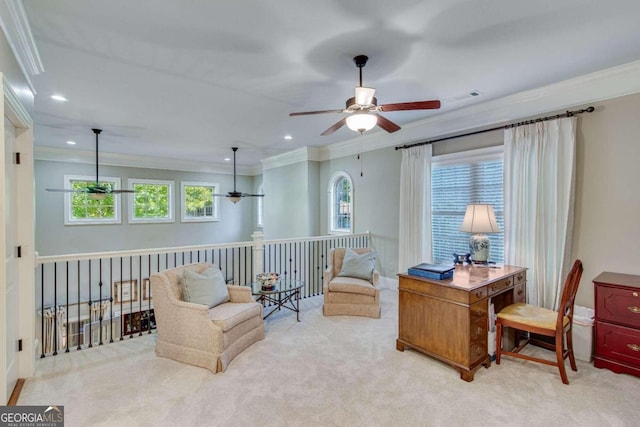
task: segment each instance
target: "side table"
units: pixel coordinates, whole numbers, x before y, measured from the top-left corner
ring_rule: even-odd
[[[296,313],[296,317],[298,322],[300,321],[299,316],[300,311],[299,307],[300,293],[301,288],[304,286],[304,282],[299,280],[286,279],[282,279],[271,289],[263,289],[261,284],[257,282],[253,282],[247,285],[252,288],[252,294],[257,297],[257,301],[263,304],[268,303],[274,304],[274,308],[262,318],[266,319],[276,311],[285,308]]]

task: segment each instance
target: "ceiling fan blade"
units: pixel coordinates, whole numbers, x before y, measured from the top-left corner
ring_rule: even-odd
[[[390,133],[396,132],[397,131],[401,129],[401,127],[393,122],[382,116],[378,114],[374,114],[377,118],[377,125],[379,126],[386,131]]]
[[[264,194],[254,194],[242,193],[242,197],[264,197]]]
[[[45,188],[46,191],[53,192],[58,192],[77,193],[82,193],[86,192],[85,190],[81,190],[65,189],[59,189]]]
[[[320,135],[322,136],[326,136],[330,135],[342,127],[346,124],[346,118],[343,118],[332,126],[326,130]]]
[[[371,105],[375,93],[375,89],[366,87],[359,86],[355,88],[355,100],[356,104],[360,105],[367,106]]]
[[[439,109],[441,106],[441,102],[438,100],[431,100],[429,101],[421,101],[400,103],[388,104],[381,105],[378,107],[379,111],[387,112],[390,111],[416,110],[433,109]]]
[[[113,191],[108,192],[112,194],[123,193],[135,193],[135,191],[133,190],[111,190]]]
[[[289,116],[293,116],[312,115],[318,114],[335,113],[341,113],[345,111],[342,109],[338,109],[336,110],[322,110],[314,111],[302,112],[298,112],[290,113]]]

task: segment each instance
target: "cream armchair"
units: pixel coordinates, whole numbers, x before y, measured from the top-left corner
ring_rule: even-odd
[[[211,308],[203,305],[183,301],[181,282],[185,268],[200,274],[212,264],[198,263],[172,269],[150,276],[157,330],[156,355],[205,368],[214,373],[224,371],[233,358],[252,344],[264,338],[264,328],[261,305],[255,302],[248,287],[227,285],[230,301]]]
[[[324,316],[345,315],[363,316],[374,318],[380,318],[381,311],[380,303],[379,274],[374,268],[371,281],[359,278],[338,276],[342,269],[346,248],[336,248],[329,251],[328,258],[328,267],[325,272],[323,288],[324,296],[323,312]],[[363,248],[359,249],[353,249],[356,253],[361,254],[372,252],[371,248]]]

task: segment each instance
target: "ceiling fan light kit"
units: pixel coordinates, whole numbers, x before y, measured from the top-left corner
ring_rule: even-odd
[[[359,85],[355,89],[355,96],[346,100],[346,108],[339,110],[325,110],[290,113],[290,116],[313,115],[331,113],[346,113],[348,116],[342,119],[323,132],[322,136],[330,135],[346,124],[348,128],[361,134],[371,129],[377,125],[389,133],[399,130],[401,127],[377,113],[383,112],[436,109],[440,108],[441,104],[439,100],[420,101],[377,105],[377,100],[374,96],[375,92],[375,88],[364,87],[362,83],[362,69],[368,61],[368,57],[364,55],[359,55],[353,58],[354,63],[359,70]]]
[[[361,134],[371,129],[376,126],[377,122],[377,117],[373,115],[365,113],[354,113],[346,118],[346,123],[348,127],[352,130],[360,133]]]

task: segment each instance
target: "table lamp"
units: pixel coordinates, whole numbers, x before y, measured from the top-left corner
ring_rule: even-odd
[[[489,238],[483,233],[495,233],[500,231],[497,223],[492,205],[488,204],[468,204],[466,211],[460,230],[464,232],[474,233],[469,239],[470,259],[476,263],[486,263],[489,256],[490,243]]]

